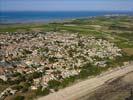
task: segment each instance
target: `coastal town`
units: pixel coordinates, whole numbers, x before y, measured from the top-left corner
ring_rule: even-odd
[[[0,100],[133,100],[133,0],[0,0]]]
[[[110,42],[105,39],[98,38],[91,36],[87,36],[76,33],[70,33],[66,32],[62,33],[56,32],[26,32],[28,33],[22,32],[8,32],[6,33],[1,33],[0,36],[0,82],[4,84],[10,84],[9,88],[8,86],[4,91],[1,91],[0,98],[3,99],[11,95],[14,95],[19,92],[25,92],[29,90],[38,90],[41,86],[41,90],[45,90],[49,88],[51,93],[52,92],[57,91],[57,88],[53,89],[51,88],[53,87],[48,85],[53,83],[51,82],[57,82],[55,83],[62,82],[64,79],[78,75],[82,72],[84,65],[88,64],[88,63],[97,68],[104,68],[108,67],[108,61],[115,59],[117,57],[122,57],[122,53],[121,49],[116,46],[115,44]]]

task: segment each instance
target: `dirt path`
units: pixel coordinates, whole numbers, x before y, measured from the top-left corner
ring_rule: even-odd
[[[133,71],[133,65],[130,65],[126,66],[122,68],[118,68],[112,71],[105,72],[105,73],[99,76],[83,81],[76,84],[72,86],[66,88],[54,93],[51,93],[50,95],[43,97],[42,97],[37,100],[76,100],[82,97],[82,96],[86,95],[90,92],[94,91],[96,89],[101,86],[108,81],[111,80],[115,79],[128,73]]]
[[[131,73],[125,74],[125,75],[118,78],[107,83],[103,85],[98,89],[92,92],[87,94],[88,95],[85,95],[78,99],[81,100],[124,100],[129,97],[130,97],[131,93],[130,94],[131,90],[132,88],[133,90],[133,72],[129,72]],[[131,99],[133,100],[133,98]]]

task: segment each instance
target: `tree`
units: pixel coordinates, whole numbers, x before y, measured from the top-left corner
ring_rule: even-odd
[[[49,62],[53,63],[58,61],[59,60],[55,57],[49,57]]]
[[[42,90],[42,87],[39,87],[36,92],[36,95],[39,96],[44,96],[49,94],[50,92],[51,91],[47,88],[46,88]]]
[[[15,72],[13,75],[13,77],[21,76],[22,75],[18,72]]]
[[[16,85],[12,86],[12,89],[20,91],[23,87],[20,85]]]
[[[62,83],[56,80],[50,80],[48,83],[48,87],[54,89],[58,89],[61,84]]]
[[[61,87],[65,87],[69,85],[69,84],[74,82],[76,80],[76,76],[71,76],[69,77],[68,77],[62,80],[61,85]]]
[[[21,82],[20,84],[23,88],[22,87],[22,92],[27,92],[30,86],[30,83],[25,82]]]
[[[96,66],[94,66],[89,63],[88,63],[86,64],[82,67],[81,73],[80,71],[79,76],[79,78],[85,78],[92,75],[96,75],[100,74],[101,70],[101,68]]]
[[[31,74],[27,76],[27,79],[30,81],[36,78],[38,78],[42,76],[42,73],[40,72],[35,72],[31,73]]]
[[[1,79],[0,80],[0,84],[5,84],[6,82]]]

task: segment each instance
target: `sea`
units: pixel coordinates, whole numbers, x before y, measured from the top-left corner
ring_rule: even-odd
[[[17,23],[46,23],[50,22],[61,21],[73,19],[82,18],[86,18],[99,16],[114,15],[133,15],[133,11],[127,12],[128,11],[123,12],[115,11],[116,12],[108,11],[7,11],[3,12],[5,11],[0,11],[0,24]]]

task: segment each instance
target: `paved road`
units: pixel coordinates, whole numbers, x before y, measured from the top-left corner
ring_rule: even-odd
[[[44,97],[38,98],[38,100],[76,100],[81,97],[93,91],[102,85],[106,82],[108,81],[119,77],[125,75],[125,74],[133,71],[133,65],[130,65],[126,66],[122,68],[118,68],[112,71],[105,72],[105,73],[99,76],[83,81],[76,84],[72,86],[66,88],[54,93],[52,93]]]

